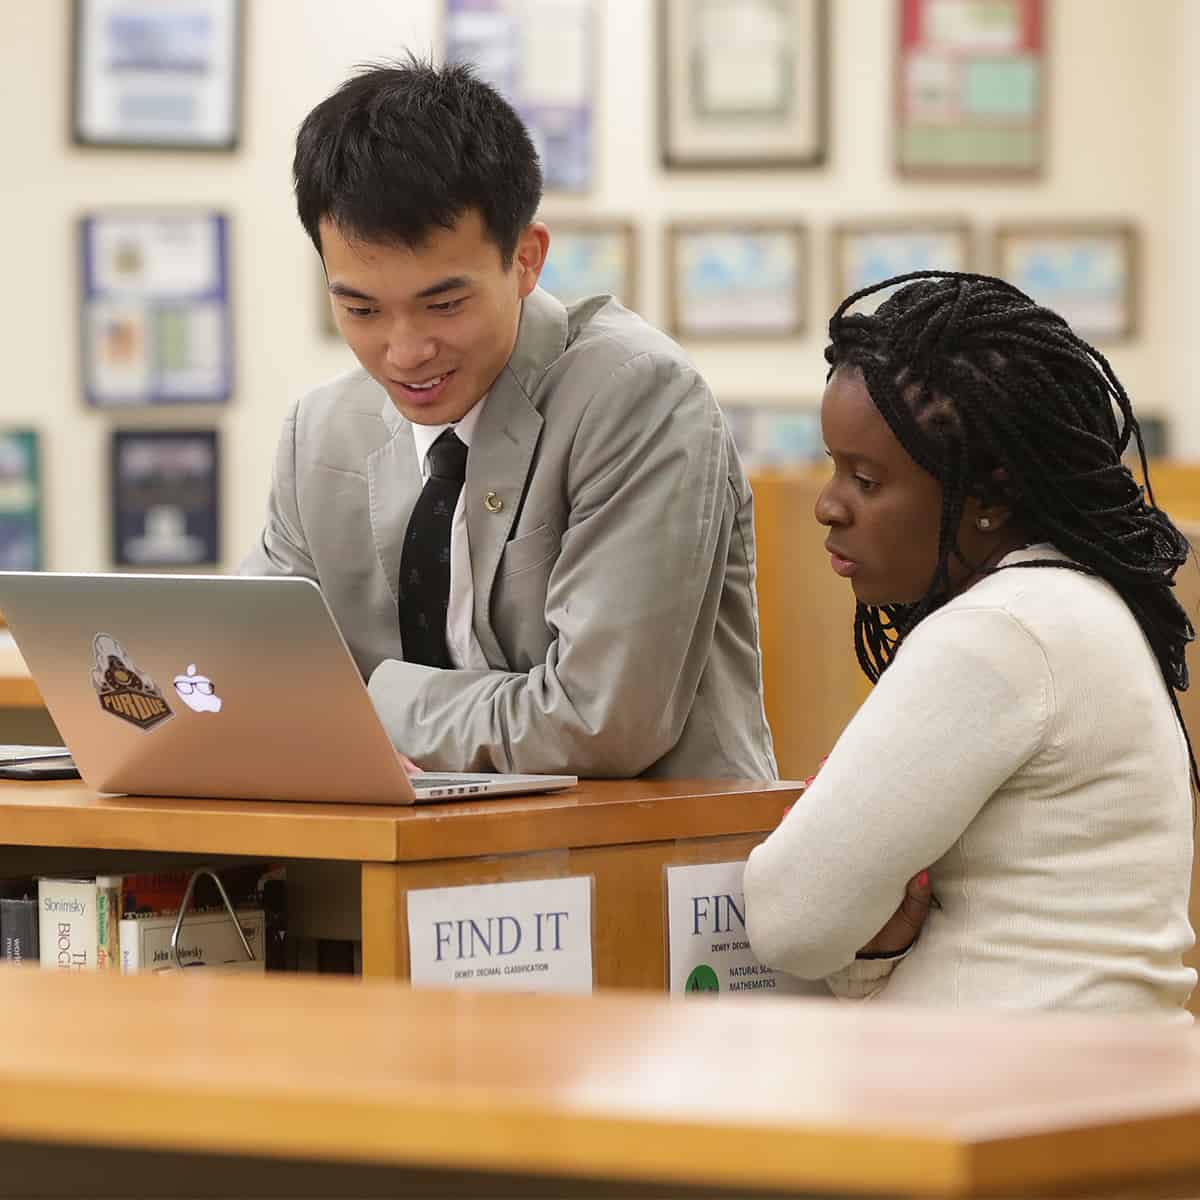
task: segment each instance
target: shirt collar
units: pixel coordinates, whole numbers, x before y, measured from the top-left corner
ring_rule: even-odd
[[[436,425],[411,424],[419,469],[423,477],[427,476],[427,455],[430,448],[446,429],[453,428],[457,437],[466,445],[470,446],[474,431],[487,399],[486,393],[458,422]]]

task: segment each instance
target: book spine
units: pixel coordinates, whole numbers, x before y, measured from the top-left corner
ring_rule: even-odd
[[[39,961],[38,917],[38,902],[34,896],[0,899],[0,957],[5,961],[20,963],[24,962],[35,963]]]
[[[264,916],[262,910],[238,910],[238,920],[255,956],[253,964],[247,960],[236,931],[226,913],[208,912],[189,915],[185,920],[180,939],[180,961],[184,967],[211,966],[238,969],[264,970],[265,966],[264,953]],[[178,965],[169,944],[176,918],[175,913],[157,916],[147,915],[122,920],[120,933],[122,973],[175,970]]]
[[[42,879],[38,879],[39,959],[43,968],[73,970],[91,970],[96,969],[97,937],[95,880]]]
[[[117,969],[120,964],[119,932],[122,900],[122,876],[97,876],[96,881],[97,967],[102,970]]]
[[[135,973],[140,970],[142,965],[140,921],[129,916],[119,921],[119,947],[120,955],[119,964],[121,973]]]

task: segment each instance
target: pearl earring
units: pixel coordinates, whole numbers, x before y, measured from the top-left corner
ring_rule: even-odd
[[[992,523],[991,519],[987,517],[979,517],[976,521],[977,528],[981,531],[985,531],[990,530]]]

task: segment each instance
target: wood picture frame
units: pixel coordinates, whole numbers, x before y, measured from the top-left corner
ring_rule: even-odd
[[[1067,320],[1076,334],[1085,340],[1108,343],[1126,341],[1135,336],[1139,325],[1139,238],[1134,224],[1118,221],[1060,221],[1012,223],[996,228],[994,240],[994,272]]]
[[[668,328],[680,339],[756,340],[793,338],[803,335],[808,321],[809,268],[808,229],[802,222],[761,218],[750,221],[710,219],[671,223],[667,228],[667,276],[669,283]]]
[[[1031,178],[1042,174],[1045,158],[1047,93],[1046,0],[898,0],[893,109],[893,150],[896,170],[901,176],[947,178]]]
[[[560,218],[542,216],[550,231],[550,248],[538,284],[565,304],[598,294],[611,294],[625,307],[636,310],[638,306],[638,261],[637,234],[634,224],[627,220]]]
[[[660,159],[666,169],[787,169],[822,165],[828,157],[830,25],[828,0],[659,0],[657,14]]]
[[[971,271],[974,259],[971,230],[966,220],[953,217],[916,216],[876,220],[870,219],[840,222],[834,225],[831,236],[831,313],[851,294],[890,277],[920,270]],[[854,311],[873,311],[890,293],[890,289],[870,297],[870,304],[855,304]]]

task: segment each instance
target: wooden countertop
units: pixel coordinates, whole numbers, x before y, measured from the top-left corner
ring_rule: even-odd
[[[42,706],[42,699],[39,691],[33,681],[11,634],[7,629],[0,627],[0,708],[34,708]]]
[[[553,794],[398,807],[98,795],[81,782],[0,782],[0,844],[386,862],[403,862],[750,833],[773,830],[800,790],[798,784],[661,780],[584,781],[574,789]]]
[[[1102,1019],[905,1011],[811,1001],[659,998],[618,992],[586,997],[408,990],[398,985],[192,972],[168,976],[70,975],[11,966],[0,971],[0,1089],[20,1101],[0,1106],[0,1138],[369,1163],[818,1192],[959,1197],[1114,1189],[1123,1182],[1200,1184],[1200,1032]]]

